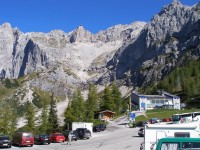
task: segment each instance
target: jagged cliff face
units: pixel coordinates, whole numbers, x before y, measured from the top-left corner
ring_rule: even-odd
[[[131,80],[134,87],[141,86],[146,84],[152,80],[158,80],[162,78],[175,68],[184,64],[190,59],[198,59],[200,54],[199,55],[200,45],[200,3],[190,7],[182,5],[179,1],[175,1],[168,6],[164,7],[161,12],[153,16],[152,20],[148,23],[142,31],[139,37],[129,45],[120,48],[115,54],[113,58],[107,65],[109,69],[108,73],[101,77],[97,82],[103,84],[110,81],[114,79],[123,80],[127,78],[127,72],[131,70]]]
[[[138,86],[144,86],[152,80],[159,80],[172,71],[175,67],[183,65],[190,59],[198,59],[200,50],[200,3],[190,7],[182,5],[179,1],[174,1],[171,5],[162,8],[159,14],[154,15],[150,22],[147,24],[143,22],[135,22],[129,25],[117,25],[99,33],[93,34],[86,30],[81,26],[68,34],[60,30],[55,30],[48,33],[22,33],[19,29],[13,28],[8,23],[4,24],[0,27],[0,77],[5,78],[17,78],[21,76],[28,75],[37,72],[37,75],[28,82],[28,87],[38,87],[42,90],[52,91],[62,95],[71,95],[74,89],[80,86],[83,88],[91,81],[99,85],[109,84],[115,80],[122,85],[127,78],[127,72],[130,71],[131,82],[134,88]]]
[[[103,72],[93,73],[94,67],[100,65],[105,67],[106,63],[111,59],[117,49],[124,43],[135,40],[140,32],[146,24],[145,22],[136,22],[129,25],[119,25],[112,27],[105,31],[101,31],[97,34],[93,34],[86,30],[81,26],[69,33],[66,33],[60,30],[55,30],[48,33],[40,33],[36,32],[26,33],[22,33],[19,29],[15,28],[13,29],[9,23],[6,23],[0,26],[0,64],[0,78],[17,78],[37,72],[37,75],[29,81],[29,87],[38,87],[43,90],[52,91],[62,95],[70,95],[77,86],[83,85],[92,77],[102,76]],[[89,69],[91,66],[93,69]]]

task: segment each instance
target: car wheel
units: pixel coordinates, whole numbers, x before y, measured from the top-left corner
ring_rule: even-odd
[[[33,147],[33,143],[32,145],[29,146]]]

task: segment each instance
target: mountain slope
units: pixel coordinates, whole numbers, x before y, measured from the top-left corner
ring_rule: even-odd
[[[129,45],[121,48],[117,51],[113,58],[107,65],[108,68],[112,68],[109,74],[116,76],[109,78],[124,79],[128,78],[126,75],[128,71],[131,71],[131,80],[134,87],[145,85],[153,80],[159,80],[169,73],[174,68],[182,65],[187,62],[186,59],[198,59],[199,55],[198,51],[200,46],[199,42],[200,38],[199,36],[200,28],[200,3],[195,5],[191,7],[182,5],[179,1],[175,1],[168,6],[164,7],[158,14],[154,15],[152,19],[141,32],[138,38]],[[100,79],[107,79],[110,75],[106,74]],[[105,81],[99,80],[100,83]]]
[[[102,73],[93,74],[93,70],[89,70],[90,66],[94,66],[98,59],[97,66],[105,65],[112,57],[115,51],[125,42],[135,40],[140,32],[147,23],[141,22],[136,22],[129,25],[118,25],[96,34],[93,34],[88,31],[82,26],[80,26],[72,32],[66,33],[60,30],[55,30],[48,33],[35,32],[23,33],[18,28],[12,28],[8,22],[0,26],[0,78],[5,78],[16,79],[20,77],[25,77],[24,82],[24,90],[28,84],[30,89],[27,94],[34,92],[34,88],[37,88],[43,91],[53,92],[67,100],[73,93],[74,89],[80,86],[84,86],[91,77],[97,76],[97,77],[102,75]],[[24,102],[28,100],[20,100]],[[31,96],[24,96],[25,98]]]

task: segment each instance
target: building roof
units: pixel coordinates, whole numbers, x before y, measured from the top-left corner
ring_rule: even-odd
[[[176,98],[181,98],[179,96],[173,95],[166,92],[163,93],[163,94],[169,97]]]
[[[179,96],[173,95],[166,92],[163,92],[163,95],[146,95],[134,93],[133,94],[141,98],[154,99],[169,99],[169,97],[172,98],[181,98]]]

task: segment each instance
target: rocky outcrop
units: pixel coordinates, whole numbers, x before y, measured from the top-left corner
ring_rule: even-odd
[[[60,30],[54,30],[48,33],[35,32],[23,33],[18,28],[12,28],[10,24],[6,23],[0,26],[0,78],[17,78],[35,73],[38,73],[29,82],[30,87],[39,87],[41,90],[54,91],[59,94],[64,95],[72,95],[73,89],[83,84],[92,77],[96,75],[97,79],[103,72],[95,73],[94,68],[100,68],[106,65],[106,62],[112,58],[113,54],[127,39],[135,39],[146,24],[143,22],[136,22],[130,25],[118,25],[107,30],[101,31],[97,34],[93,34],[88,31],[82,26],[80,26],[73,31],[68,33]]]
[[[144,85],[148,83],[152,80],[159,80],[172,71],[175,67],[183,65],[186,58],[186,54],[190,58],[199,58],[199,41],[200,39],[199,34],[200,10],[199,8],[200,4],[197,4],[191,7],[182,5],[179,1],[173,1],[169,6],[163,7],[159,14],[154,15],[150,22],[146,26],[142,31],[139,37],[134,41],[130,45],[122,47],[116,52],[112,60],[107,64],[107,68],[110,68],[107,74],[105,74],[97,81],[98,83],[107,82],[113,78],[115,79],[122,80],[127,78],[126,73],[131,70],[131,78],[133,86],[135,87]],[[115,77],[112,76],[115,75]]]
[[[71,33],[69,39],[70,43],[79,42],[92,42],[94,38],[93,34],[86,30],[84,28],[81,24],[78,28]]]
[[[30,32],[32,33],[23,33],[17,28],[12,28],[10,24],[6,23],[0,27],[0,78],[16,78],[37,72],[37,76],[31,79],[29,86],[38,87],[43,90],[54,91],[61,94],[71,94],[75,88],[80,85],[84,87],[87,83],[91,81],[101,85],[109,84],[114,81],[121,83],[126,83],[129,78],[127,72],[131,72],[130,76],[131,82],[134,87],[145,85],[153,80],[159,80],[169,73],[176,67],[182,65],[188,61],[185,60],[190,58],[195,59],[199,59],[200,41],[200,3],[190,7],[182,4],[176,0],[168,6],[163,7],[160,13],[154,15],[149,23],[139,22],[135,22],[129,25],[117,25],[106,30],[93,34],[88,31],[81,25],[73,31],[68,33],[60,30],[55,30],[48,33]]]

